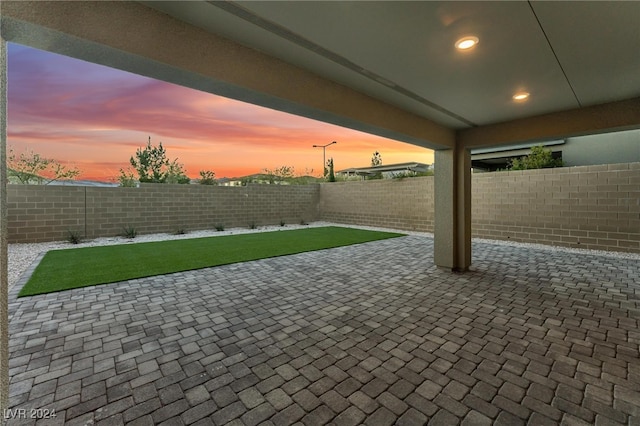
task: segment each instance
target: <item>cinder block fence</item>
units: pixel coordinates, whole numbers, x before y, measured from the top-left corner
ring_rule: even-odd
[[[480,173],[472,175],[472,237],[594,249],[640,253],[640,163],[619,164],[491,173]],[[324,220],[361,225],[384,226],[400,229],[433,232],[434,202],[432,177],[397,180],[355,182],[323,184],[320,191],[320,217]]]
[[[411,178],[329,183],[320,185],[320,218],[327,221],[372,226],[386,227],[395,229],[433,232],[434,226],[434,184],[433,177]]]
[[[480,174],[473,177],[473,235],[477,237],[596,249],[633,252],[640,253],[640,163],[619,164],[548,169],[502,173]]]
[[[307,222],[321,220],[343,223],[432,232],[434,212],[433,177],[304,185],[251,185],[244,187],[151,184],[133,188],[65,187],[8,185],[9,243],[66,240],[69,230],[90,238],[122,234],[124,227],[133,227],[140,233],[173,232],[180,230],[214,229],[218,225],[229,227]],[[474,174],[472,178],[472,232],[474,237],[597,249],[640,253],[640,163],[621,164],[493,173]]]
[[[71,231],[88,238],[122,235],[125,228],[134,228],[139,234],[164,233],[215,228],[220,225],[226,228],[255,226],[318,220],[318,185],[301,186],[253,185],[242,187],[233,187],[194,185],[144,184],[138,188],[8,185],[8,237],[10,243],[65,240]]]

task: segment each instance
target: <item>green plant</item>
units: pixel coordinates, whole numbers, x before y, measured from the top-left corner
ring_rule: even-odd
[[[292,179],[295,175],[295,171],[294,167],[290,166],[282,166],[275,169],[268,169],[266,168],[262,171],[268,176],[266,176],[269,181],[269,183],[273,184],[275,183],[279,184],[285,181]]]
[[[161,141],[157,147],[151,144],[151,137],[149,137],[147,146],[144,149],[138,148],[135,155],[130,158],[130,164],[138,173],[140,182],[145,182],[164,183],[166,180],[166,173],[165,169],[168,165],[169,161],[166,157],[166,152],[161,143]]]
[[[117,179],[118,179],[119,185],[121,187],[136,187],[136,181],[134,176],[132,172],[128,170],[126,171],[122,169],[120,169],[120,174]]]
[[[80,233],[76,231],[68,230],[68,232],[67,241],[72,244],[78,244],[82,241],[81,238]]]
[[[285,226],[285,222],[282,218],[280,221],[280,226],[283,227]]]
[[[186,174],[183,164],[177,162],[177,159],[175,159],[169,163],[167,173],[166,183],[175,184],[190,184],[190,178]]]
[[[396,180],[403,180],[408,177],[410,177],[411,176],[407,173],[409,172],[401,172],[397,173],[393,173],[391,177]]]
[[[215,174],[213,171],[207,170],[201,170],[199,173],[201,177],[199,181],[200,184],[205,185],[216,185]]]
[[[215,227],[216,231],[219,231],[220,232],[225,230],[225,228],[224,224],[223,224],[219,223],[221,224],[216,224]]]
[[[373,167],[380,166],[382,165],[382,161],[381,154],[377,151],[375,151],[372,156],[371,162],[371,166]]]
[[[328,179],[329,182],[336,182],[336,180],[334,170],[334,162],[333,158],[332,158],[327,161],[327,165],[329,170]]]
[[[540,145],[531,147],[531,152],[526,156],[519,158],[515,158],[510,161],[509,168],[511,170],[522,170],[548,168],[562,167],[563,163],[561,159],[557,159],[553,158],[551,150]]]
[[[382,159],[381,154],[377,151],[375,151],[372,156],[371,161],[371,166],[374,167],[382,166]],[[372,175],[366,177],[368,178],[365,178],[369,180],[378,179],[382,179],[383,177],[382,172],[377,172]]]
[[[155,183],[170,183],[187,184],[191,181],[186,175],[183,165],[177,162],[177,158],[171,161],[167,158],[166,151],[160,142],[158,146],[151,145],[151,137],[149,137],[147,145],[144,149],[140,148],[137,149],[135,156],[130,157],[130,164],[137,172],[139,176],[139,181],[144,183],[148,182]]]
[[[257,228],[257,226],[255,222],[256,221],[251,221],[249,225],[249,229],[253,229],[252,230]]]
[[[427,176],[433,176],[434,172],[431,170],[426,170],[428,171],[420,172],[408,171],[400,172],[392,174],[392,179],[402,180],[406,178],[422,177]]]
[[[308,225],[308,223],[303,219],[300,220],[300,225]]]
[[[44,157],[39,154],[32,151],[26,151],[17,156],[11,148],[7,157],[7,173],[9,178],[13,178],[24,184],[42,184],[46,185],[56,180],[63,179],[73,179],[79,175],[81,171],[76,168],[68,168],[56,160]]]
[[[137,235],[137,231],[135,227],[131,226],[125,226],[123,229],[123,236],[126,238],[132,239],[136,237]]]
[[[187,233],[185,228],[183,227],[178,227],[174,233],[176,235],[183,235]]]

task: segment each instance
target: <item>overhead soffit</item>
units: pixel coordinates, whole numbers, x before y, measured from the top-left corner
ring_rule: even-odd
[[[630,98],[640,95],[640,2],[589,2],[585,5],[568,2],[554,2],[536,1],[531,4],[537,15],[582,106],[590,105]]]
[[[341,2],[142,2],[175,17],[246,45],[452,128],[461,129],[640,96],[640,27],[640,2]],[[481,41],[471,52],[460,53],[452,46],[460,36],[475,34]],[[525,103],[514,103],[511,97],[518,89],[530,92],[532,97]]]
[[[420,101],[401,93],[375,80],[369,75],[354,71],[338,62],[326,58],[316,51],[291,40],[291,35],[284,37],[274,27],[280,26],[268,20],[263,20],[257,16],[250,17],[254,12],[246,9],[247,15],[239,17],[224,10],[242,11],[247,4],[244,2],[239,5],[229,2],[206,2],[194,1],[184,2],[162,1],[142,1],[142,3],[157,9],[183,21],[283,60],[376,98],[386,101],[403,109],[424,117],[428,117],[439,123],[451,128],[465,126],[465,122],[440,111]],[[270,30],[255,24],[256,21],[269,25]],[[245,18],[256,18],[253,22]]]

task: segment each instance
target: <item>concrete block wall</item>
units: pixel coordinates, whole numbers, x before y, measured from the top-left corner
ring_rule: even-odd
[[[473,237],[477,237],[565,246],[618,251],[640,252],[640,163],[625,163],[604,165],[480,174],[473,175],[472,214]]]
[[[222,224],[225,228],[279,224],[281,220],[290,223],[310,222],[318,219],[318,209],[319,185],[251,185],[244,187],[227,187],[191,185],[144,184],[138,188],[68,187],[21,185],[9,185],[9,239],[10,243],[66,240],[69,231],[78,232],[82,237],[91,238],[122,235],[125,227],[134,227],[139,234],[156,233],[173,233],[181,229],[186,230],[213,229]]]
[[[8,228],[7,235],[9,243],[22,242],[35,242],[65,240],[68,236],[68,231],[78,231],[84,234],[85,222],[85,187],[77,187],[47,186],[25,185],[7,185],[7,212]]]
[[[640,163],[630,163],[522,171],[474,174],[472,178],[472,237],[582,248],[640,253]],[[353,182],[322,184],[320,192],[320,219],[334,222],[433,232],[433,176],[400,180]]]
[[[332,222],[384,227],[402,230],[411,230],[427,232],[433,232],[434,224],[434,214],[433,177],[418,177],[414,178],[391,179],[349,182],[323,183],[320,187],[320,219]]]
[[[219,223],[227,228],[260,225],[322,220],[340,223],[432,232],[434,212],[434,177],[330,183],[318,185],[250,185],[246,187],[224,187],[189,185],[144,185],[139,188],[54,187],[8,185],[8,238],[10,243],[65,240],[70,229],[88,238],[120,235],[127,226],[134,227],[139,233],[174,232],[178,230],[214,229]],[[472,235],[476,237],[564,246],[640,253],[640,163],[629,163],[526,171],[474,174],[472,178]]]

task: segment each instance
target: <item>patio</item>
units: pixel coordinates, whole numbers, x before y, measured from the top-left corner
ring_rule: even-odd
[[[433,266],[433,238],[426,233],[384,241],[20,299],[14,298],[21,285],[15,285],[10,294],[10,408],[54,410],[58,416],[45,424],[273,424],[436,424],[449,425],[640,424],[640,280],[639,257],[475,241],[472,271],[460,275]],[[9,419],[8,424],[36,424],[35,419]]]
[[[308,423],[369,421],[378,424],[427,420],[448,424],[457,419],[479,424],[490,419],[504,422],[637,423],[639,394],[637,276],[639,262],[590,254],[512,248],[503,245],[476,243],[472,273],[460,275],[435,268],[465,271],[471,264],[471,150],[640,128],[638,64],[638,2],[279,2],[56,2],[2,1],[0,45],[0,152],[7,148],[7,42],[22,44],[435,150],[433,240],[418,237],[330,251],[16,301],[8,297],[6,267],[0,270],[0,408],[6,407],[11,376],[11,407],[57,408],[59,422],[84,424],[115,416],[111,421],[149,423],[175,418],[190,424],[200,418],[220,423],[236,418],[248,425],[267,418],[278,425],[293,419]],[[7,260],[7,196],[4,166],[0,167],[0,264]],[[625,236],[606,218],[594,220],[597,226]],[[480,44],[463,51],[461,44],[469,36]]]

